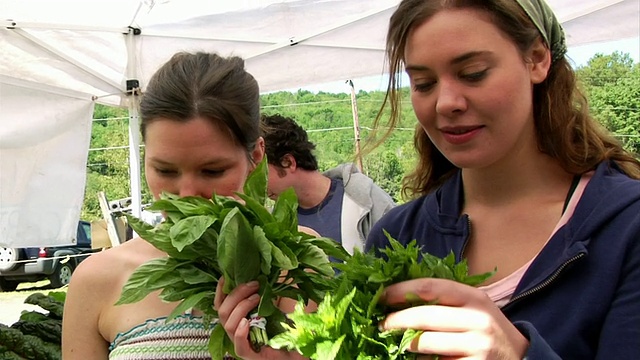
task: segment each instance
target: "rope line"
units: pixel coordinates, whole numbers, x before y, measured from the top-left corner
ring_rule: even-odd
[[[89,252],[91,253],[69,254],[60,256],[50,257],[40,257],[32,259],[22,260],[10,261],[9,264],[31,263],[38,260],[44,260],[65,259],[69,259],[66,261],[61,261],[61,263],[65,263],[70,259],[73,257],[87,256],[87,257],[95,253],[95,252]],[[97,251],[96,252],[100,252],[101,250]]]

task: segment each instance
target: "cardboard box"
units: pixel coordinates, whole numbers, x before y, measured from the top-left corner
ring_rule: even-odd
[[[107,229],[106,221],[103,219],[99,220],[95,220],[91,222],[91,234],[92,248],[95,249],[110,248],[112,243],[110,240],[109,235]],[[117,243],[122,243],[127,240],[126,235],[127,236],[126,232],[127,226],[125,220],[122,218],[116,218],[115,223],[118,235],[121,240],[114,241]]]

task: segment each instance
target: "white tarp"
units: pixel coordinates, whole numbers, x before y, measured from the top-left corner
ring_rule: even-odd
[[[177,51],[215,51],[225,55],[237,55],[245,58],[247,68],[257,79],[263,92],[382,74],[385,26],[399,0],[303,0],[295,1],[261,0],[223,0],[210,1],[190,0],[146,1],[124,0],[0,0],[0,86],[3,94],[11,92],[11,83],[22,82],[23,89],[39,89],[14,93],[11,107],[3,98],[0,109],[0,125],[20,119],[19,113],[29,111],[31,121],[42,122],[26,137],[47,138],[36,129],[50,129],[51,118],[62,119],[84,129],[90,125],[91,113],[78,115],[78,95],[86,103],[92,101],[110,105],[127,106],[126,79],[137,79],[142,90],[157,67]],[[566,29],[569,47],[639,36],[639,2],[635,0],[548,0]],[[4,160],[16,156],[0,143],[0,156],[3,166],[0,180],[0,224],[12,223],[5,214],[19,205],[6,203],[4,194],[25,193],[27,184],[35,184],[29,181],[15,181],[18,175],[14,170],[5,170],[3,162],[38,163],[38,159],[29,157]],[[47,172],[47,189],[74,204],[82,204],[82,189],[71,189],[71,183],[54,175]],[[66,174],[85,172],[84,165],[60,156],[51,160],[50,168]],[[0,225],[0,244],[22,245],[28,230],[13,229]],[[139,205],[139,165],[135,158],[131,165],[133,206]],[[56,218],[38,218],[44,229],[69,227],[56,233],[68,234],[75,225],[65,223]],[[70,97],[72,105],[66,106],[63,101],[56,101],[54,106],[42,99],[41,92],[60,97]],[[131,149],[138,149],[136,128],[131,131]],[[56,203],[41,201],[36,202],[54,210]],[[88,146],[77,149],[79,156],[86,157]],[[27,218],[31,216],[30,209],[18,212]],[[23,208],[28,209],[33,202],[26,201]],[[41,241],[51,243],[59,241],[48,238]],[[77,216],[78,211],[69,209],[71,216]],[[58,149],[48,148],[53,155]]]
[[[86,170],[87,150],[89,145],[94,101],[74,96],[70,91],[65,95],[44,91],[29,84],[4,79],[0,91],[0,108],[3,114],[0,118],[0,237],[2,245],[35,246],[70,243],[76,236],[76,230],[82,204]],[[32,99],[37,99],[37,106],[33,106]]]

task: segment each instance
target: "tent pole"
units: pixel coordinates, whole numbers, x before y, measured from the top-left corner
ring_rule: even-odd
[[[131,207],[133,216],[140,218],[141,214],[141,179],[140,162],[141,164],[140,149],[139,122],[137,103],[138,103],[137,95],[132,95],[129,99],[129,142],[130,178],[131,196],[132,202]]]
[[[347,82],[351,88],[351,100],[353,120],[354,132],[355,142],[355,146],[357,165],[360,172],[364,173],[363,162],[361,153],[360,142],[360,130],[358,114],[357,102],[354,85],[352,80],[347,80]]]
[[[136,70],[137,66],[136,61],[135,36],[140,33],[138,29],[131,28],[126,38],[128,59],[127,64],[127,86],[129,119],[129,148],[130,176],[131,204],[132,215],[141,219],[141,173],[140,168],[141,164],[140,149],[139,119],[138,115],[139,101],[138,95],[140,86],[137,80]]]

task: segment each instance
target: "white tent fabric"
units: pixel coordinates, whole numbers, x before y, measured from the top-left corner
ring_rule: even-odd
[[[53,106],[41,96],[68,98],[77,107],[78,100],[127,107],[132,110],[130,138],[131,154],[135,155],[139,144],[134,102],[128,102],[132,96],[127,91],[126,79],[136,79],[142,91],[156,68],[177,51],[215,51],[225,55],[237,55],[246,59],[246,67],[257,79],[263,92],[382,74],[384,39],[388,19],[399,0],[228,0],[223,1],[177,0],[154,1],[114,0],[0,0],[0,85],[3,94],[12,93],[11,102],[19,105],[13,106],[3,97],[0,110],[0,126],[4,126],[28,112],[41,129],[50,129],[51,119],[62,119],[82,129],[90,127],[91,113],[79,115],[77,109],[60,101]],[[636,37],[640,34],[638,0],[549,0],[567,32],[569,46]],[[30,202],[8,202],[11,194],[24,192],[23,183],[14,181],[18,175],[5,163],[17,163],[16,150],[0,142],[0,245],[25,245],[23,229],[14,229],[12,224],[33,222],[21,218],[33,216],[28,210],[20,211],[20,220],[4,214],[14,213],[15,208],[28,209]],[[72,224],[40,217],[38,221],[47,232],[41,232],[41,244],[65,242],[58,234],[68,234]],[[55,177],[53,172],[44,174],[48,188],[75,205],[82,202],[82,190],[62,191],[72,182]],[[131,167],[133,208],[139,207],[139,158],[133,155]],[[55,165],[66,175],[85,173],[84,165],[60,157]],[[88,146],[83,135],[75,135],[84,141],[77,153],[86,158]],[[84,187],[84,175],[76,175],[78,188]],[[29,137],[46,139],[35,128]],[[38,161],[25,153],[20,161]],[[69,210],[69,216],[77,218],[78,211]],[[57,206],[51,201],[44,207],[52,209]],[[2,131],[1,141],[10,136]],[[63,150],[49,149],[54,154]]]
[[[91,132],[91,119],[95,103],[89,99],[74,95],[68,90],[66,95],[35,88],[21,82],[3,78],[0,90],[0,109],[3,114],[0,118],[0,229],[0,245],[41,246],[53,243],[69,243],[75,236],[84,194],[87,154]],[[37,98],[37,107],[32,103]],[[48,110],[42,112],[41,107]]]

